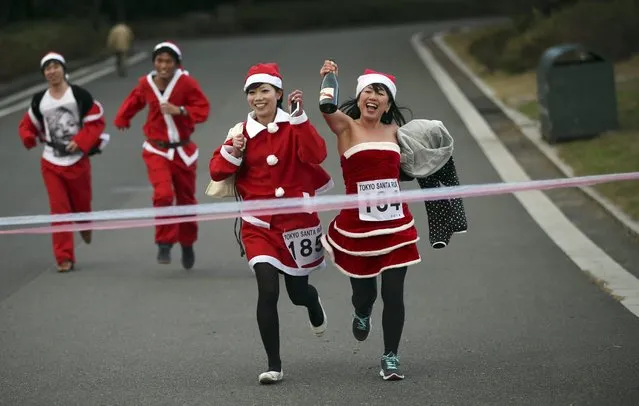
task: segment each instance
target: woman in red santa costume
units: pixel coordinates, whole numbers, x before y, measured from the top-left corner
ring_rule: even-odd
[[[45,144],[41,160],[41,171],[48,194],[51,214],[61,214],[91,212],[92,190],[90,156],[100,151],[108,141],[108,135],[102,133],[105,127],[102,107],[85,88],[67,82],[66,62],[63,56],[51,51],[41,59],[40,66],[48,84],[48,88],[35,94],[32,98],[30,107],[23,117],[19,125],[19,134],[26,149],[33,149],[39,141]],[[59,273],[72,270],[76,261],[74,249],[74,238],[71,232],[52,233],[54,255]],[[91,230],[80,231],[82,239],[89,245],[92,238]]]
[[[380,375],[386,380],[396,380],[404,377],[399,367],[398,349],[404,324],[404,306],[403,297],[404,281],[408,266],[422,261],[415,242],[419,240],[412,216],[406,204],[382,204],[342,210],[330,224],[322,242],[326,250],[337,268],[350,277],[352,288],[352,302],[355,312],[352,325],[354,337],[360,341],[365,340],[370,332],[372,307],[377,297],[376,277],[381,274],[381,294],[384,304],[382,316],[382,325],[385,349],[381,361]],[[347,101],[333,114],[322,114],[330,128],[337,136],[346,194],[356,194],[362,198],[399,192],[400,164],[400,149],[397,138],[397,129],[406,122],[396,103],[396,84],[393,76],[367,69],[358,79],[355,99]],[[322,77],[329,72],[337,73],[338,67],[334,62],[326,60],[320,71]]]
[[[146,139],[143,144],[143,158],[147,168],[149,180],[153,187],[153,207],[163,207],[176,205],[188,205],[197,204],[195,193],[198,147],[191,138],[195,125],[207,121],[211,105],[196,80],[181,68],[182,52],[173,42],[161,42],[155,46],[152,56],[154,70],[139,79],[137,85],[125,99],[118,111],[114,121],[116,127],[121,130],[129,128],[131,119],[148,104],[148,114],[143,129]],[[193,246],[198,236],[198,226],[195,221],[176,224],[156,226],[155,241],[158,246],[157,261],[162,264],[171,263],[171,250],[174,244],[180,243],[182,250],[182,264],[185,269],[190,269],[194,265],[195,257]]]
[[[332,179],[320,166],[327,154],[325,142],[310,122],[303,108],[302,92],[296,89],[288,97],[288,105],[293,107],[290,115],[282,109],[283,91],[282,79],[277,65],[273,63],[252,65],[245,79],[244,88],[251,111],[245,121],[237,124],[230,132],[227,141],[214,151],[210,164],[210,174],[213,181],[225,181],[234,175],[236,190],[243,200],[268,199],[313,196],[332,187]],[[242,217],[241,238],[250,266],[256,277],[258,289],[257,322],[268,359],[268,370],[258,376],[260,384],[280,381],[283,377],[280,355],[279,324],[277,305],[279,294],[279,274],[283,274],[288,295],[293,304],[307,307],[311,331],[320,337],[326,329],[327,319],[316,289],[307,282],[310,272],[326,267],[321,242],[322,227],[317,213],[292,214],[252,217]]]

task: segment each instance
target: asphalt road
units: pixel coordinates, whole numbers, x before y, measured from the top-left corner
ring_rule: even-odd
[[[305,310],[292,306],[284,293],[279,301],[285,381],[265,388],[256,382],[266,363],[255,320],[256,286],[232,234],[233,221],[202,223],[195,270],[181,270],[178,250],[174,248],[174,265],[156,265],[152,228],[96,232],[92,246],[78,245],[78,272],[62,275],[54,272],[49,236],[2,236],[0,244],[0,405],[174,405],[199,404],[232,405],[515,404],[546,405],[639,405],[639,320],[594,284],[552,242],[511,195],[465,200],[470,232],[456,237],[446,249],[435,251],[428,245],[426,215],[422,204],[410,205],[421,233],[422,264],[410,268],[406,286],[406,322],[400,353],[407,378],[401,382],[384,382],[377,376],[381,351],[381,297],[375,308],[373,332],[367,341],[358,344],[350,333],[351,311],[349,281],[332,266],[311,276],[328,313],[329,328],[324,338],[316,339],[309,330]],[[444,121],[456,139],[456,163],[464,184],[501,181],[408,43],[411,33],[439,29],[444,25],[416,24],[408,26],[179,42],[185,56],[185,66],[199,81],[213,105],[210,120],[198,128],[196,138],[201,150],[198,194],[203,203],[209,154],[223,140],[229,127],[244,118],[248,108],[241,88],[247,68],[255,62],[278,61],[287,92],[297,87],[305,91],[307,112],[330,146],[325,166],[338,184],[332,193],[343,193],[336,143],[316,108],[320,63],[329,56],[339,62],[343,98],[354,93],[356,77],[367,67],[396,74],[399,104],[411,107],[415,118],[435,118]],[[110,75],[85,86],[104,104],[113,138],[106,153],[93,159],[94,209],[149,207],[150,195],[141,154],[143,114],[139,115],[128,134],[116,132],[111,123],[117,108],[139,76],[149,71],[151,63],[140,63],[125,80]],[[39,173],[38,152],[22,150],[16,131],[20,113],[0,119],[1,215],[48,213],[46,193]],[[322,213],[326,223],[335,213]]]

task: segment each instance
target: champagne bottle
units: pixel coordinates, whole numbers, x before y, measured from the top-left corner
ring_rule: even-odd
[[[323,77],[321,85],[319,103],[319,108],[321,112],[328,114],[334,113],[338,108],[338,83],[336,75],[334,72],[329,72]]]

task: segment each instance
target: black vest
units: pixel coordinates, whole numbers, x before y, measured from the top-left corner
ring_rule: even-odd
[[[78,85],[70,84],[73,95],[76,101],[79,113],[79,125],[82,129],[84,119],[88,114],[94,103],[94,98],[88,91]],[[31,103],[31,109],[34,115],[40,124],[41,129],[45,128],[42,114],[40,110],[40,104],[47,90],[37,92],[33,97]],[[90,156],[101,152],[99,149],[99,143],[87,154]],[[54,149],[58,147],[54,145],[51,145]],[[61,147],[61,152],[65,149]]]

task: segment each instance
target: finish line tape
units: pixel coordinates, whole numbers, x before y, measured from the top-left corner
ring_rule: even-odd
[[[0,217],[0,227],[58,223],[68,223],[48,226],[0,230],[0,234],[41,234],[88,230],[108,230],[145,227],[196,221],[205,221],[227,219],[248,216],[257,216],[287,214],[303,212],[318,212],[372,206],[379,206],[395,203],[403,203],[509,194],[519,192],[589,186],[597,184],[619,181],[639,180],[639,172],[610,174],[508,183],[481,184],[403,191],[396,194],[360,197],[354,194],[317,196],[306,198],[284,198],[177,206],[137,209],[113,210],[66,214]]]

